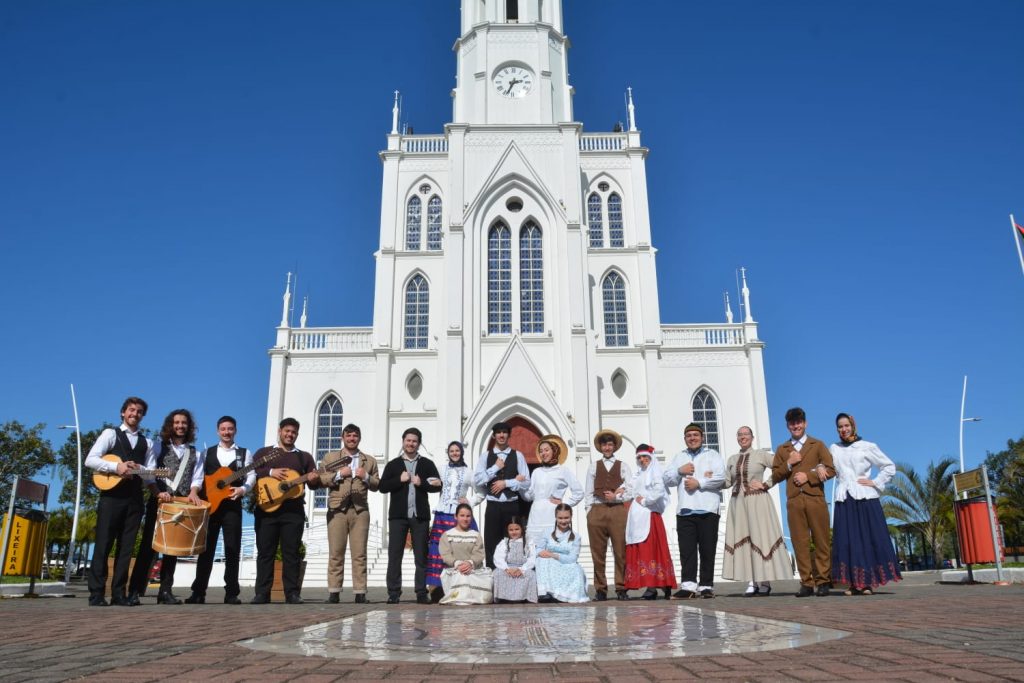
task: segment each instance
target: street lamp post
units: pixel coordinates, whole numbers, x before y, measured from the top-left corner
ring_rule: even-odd
[[[76,398],[73,384],[70,385],[74,417],[74,425],[61,425],[59,429],[74,429],[77,442],[77,459],[76,494],[68,557],[65,574],[65,583],[70,582],[74,551],[76,543],[76,538],[79,515],[82,481],[82,446]]]
[[[965,374],[964,378],[960,416],[959,427],[959,455],[960,473],[962,474],[965,470],[963,442],[963,426],[965,422],[976,422],[981,421],[981,417],[964,417],[965,406],[967,385],[967,377]],[[968,583],[972,584],[974,583],[972,567],[970,563],[966,564],[968,575]],[[967,491],[961,492],[961,499],[967,499]]]

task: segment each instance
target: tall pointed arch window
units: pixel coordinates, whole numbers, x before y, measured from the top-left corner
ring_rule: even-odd
[[[628,327],[625,284],[621,275],[616,272],[611,272],[604,279],[602,283],[603,314],[604,320],[605,346],[610,347],[619,347],[628,346]]]
[[[599,248],[603,247],[603,232],[602,201],[600,196],[595,192],[589,196],[587,203],[588,214],[589,246],[592,248]]]
[[[512,305],[511,290],[511,237],[509,228],[504,223],[499,223],[490,229],[488,236],[488,334],[511,334]]]
[[[716,403],[711,393],[706,389],[701,389],[694,396],[692,402],[693,422],[701,426],[704,431],[704,443],[709,449],[719,450],[719,435],[717,409]]]
[[[427,216],[427,231],[426,246],[427,250],[441,250],[442,203],[440,197],[436,196],[431,197],[428,203]]]
[[[316,436],[315,457],[318,465],[322,463],[325,455],[329,452],[342,449],[343,409],[341,402],[336,395],[331,394],[324,398],[318,408],[316,418]],[[327,509],[327,488],[322,488],[315,491],[314,500],[314,509]]]
[[[609,246],[613,248],[620,248],[624,246],[624,237],[622,211],[622,201],[620,196],[616,193],[612,193],[608,198],[607,205],[609,232]]]
[[[414,196],[409,199],[407,206],[406,224],[405,249],[414,251],[420,249],[421,237],[422,208],[421,201],[418,196]]]
[[[542,236],[541,230],[534,221],[529,221],[521,228],[520,239],[520,249],[521,329],[524,334],[540,334],[544,332],[543,281]]]
[[[422,275],[417,274],[409,282],[406,288],[405,303],[404,349],[426,349],[428,342],[429,320],[429,291],[427,282]]]

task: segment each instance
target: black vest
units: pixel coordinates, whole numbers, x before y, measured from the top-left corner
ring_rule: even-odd
[[[140,432],[134,449],[131,445],[126,433],[119,428],[115,428],[115,442],[110,452],[120,457],[122,461],[133,461],[141,466],[145,464],[148,447],[147,441]],[[99,495],[122,498],[138,497],[140,501],[143,496],[143,486],[141,477],[130,477],[108,491],[102,491]]]
[[[491,485],[497,481],[503,481],[509,479],[515,479],[518,475],[518,453],[514,448],[510,448],[509,454],[505,460],[503,467],[496,472],[495,477],[488,481],[487,487],[489,493]],[[518,499],[518,493],[506,487],[496,496],[504,500],[513,500]],[[498,453],[493,447],[489,452],[487,460],[487,468],[493,467],[498,458]]]
[[[188,446],[187,456],[179,462],[173,462],[178,460],[176,453],[172,451],[170,442],[161,441],[161,450],[157,459],[157,468],[167,467],[165,461],[170,453],[173,469],[172,477],[167,478],[172,480],[178,476],[178,469],[186,466],[190,469],[194,469],[196,454],[196,450],[193,445]],[[168,492],[177,496],[186,496],[190,493],[192,477],[187,471],[181,478],[177,490],[169,490],[169,484],[163,479],[158,479],[157,483],[159,490]]]
[[[217,446],[213,446],[206,450],[204,462],[204,474],[208,476],[214,474],[221,466],[217,457]],[[246,448],[236,447],[235,454],[235,458],[228,466],[232,472],[236,472],[243,467],[247,452]]]

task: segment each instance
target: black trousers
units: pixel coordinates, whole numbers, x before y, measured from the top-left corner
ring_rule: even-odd
[[[415,568],[414,586],[417,596],[427,595],[426,578],[430,521],[413,518],[388,519],[388,566],[386,576],[386,581],[389,597],[398,597],[402,591],[402,562],[407,534],[411,533]]]
[[[239,571],[242,531],[242,508],[241,501],[224,500],[216,512],[210,517],[207,532],[207,543],[205,551],[199,556],[196,571],[196,577],[191,587],[192,593],[201,596],[205,596],[208,586],[219,535],[223,530],[224,544],[224,567],[225,597],[236,597],[240,594]]]
[[[273,583],[273,574],[276,550],[280,544],[282,563],[282,581],[286,596],[299,595],[301,591],[300,578],[300,558],[299,554],[305,519],[302,500],[291,500],[274,512],[268,513],[258,509],[255,513],[255,525],[257,552],[257,571],[255,587],[255,595],[269,597]]]
[[[142,536],[140,541],[139,550],[128,586],[129,591],[139,596],[144,596],[149,583],[149,577],[156,555],[152,547],[158,506],[156,495],[147,494],[145,509],[142,525]]]
[[[101,495],[98,502],[95,546],[88,575],[88,584],[91,597],[103,597],[105,593],[107,574],[107,559],[116,541],[118,548],[113,573],[111,592],[112,597],[124,597],[134,545],[143,511],[143,501],[141,495],[121,496]]]
[[[681,573],[681,582],[695,582],[702,587],[713,587],[715,558],[718,538],[719,514],[710,513],[676,516],[678,546],[680,555]],[[699,559],[699,582],[698,579],[698,557]]]
[[[494,551],[498,544],[505,536],[508,524],[512,517],[520,515],[520,500],[500,502],[488,500],[486,504],[484,530],[485,560],[488,567],[494,569],[493,557]]]

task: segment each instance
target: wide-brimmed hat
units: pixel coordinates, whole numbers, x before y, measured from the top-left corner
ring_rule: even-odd
[[[599,453],[601,450],[600,444],[603,437],[610,436],[614,439],[615,449],[616,452],[621,448],[623,440],[619,433],[610,429],[603,429],[598,431],[593,440],[594,445]]]
[[[560,437],[554,434],[547,434],[549,435],[542,436],[538,442],[536,449],[536,454],[539,461],[540,457],[540,453],[539,451],[541,443],[547,441],[553,443],[557,448],[558,465],[564,464],[568,454],[568,447],[565,441]]]

